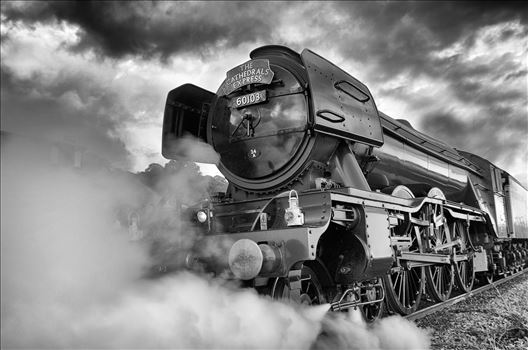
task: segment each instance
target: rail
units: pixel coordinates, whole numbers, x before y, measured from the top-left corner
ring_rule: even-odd
[[[528,269],[525,268],[519,272],[491,283],[475,289],[471,291],[457,296],[447,300],[441,303],[438,303],[433,305],[417,311],[404,317],[410,320],[417,320],[441,310],[442,310],[449,306],[456,304],[473,296],[479,294],[492,288],[494,288],[500,285],[524,274],[528,273]]]

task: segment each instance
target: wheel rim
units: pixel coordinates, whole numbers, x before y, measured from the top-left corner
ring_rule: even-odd
[[[409,270],[403,269],[403,268],[384,277],[384,281],[389,305],[393,311],[403,315],[409,314],[417,310],[419,304],[422,296],[423,286],[425,282],[424,276],[423,267],[416,267]]]
[[[383,276],[383,281],[388,303],[390,309],[399,314],[406,315],[416,311],[420,302],[425,283],[424,272],[424,267],[415,267],[409,268],[405,266],[397,266],[392,268],[388,275]],[[409,234],[411,235],[411,245],[408,252],[423,252],[418,237],[420,236],[413,232],[413,227],[411,226]]]
[[[425,272],[427,283],[427,287],[428,293],[432,296],[435,301],[441,302],[447,300],[451,293],[454,281],[454,267],[450,264],[443,264],[441,265],[434,265],[425,267]],[[431,217],[436,227],[432,231],[432,235],[427,234],[424,243],[428,250],[434,251],[434,248],[440,245],[451,242],[450,236],[446,230],[446,221],[444,216],[443,218],[442,208],[438,205],[434,205],[430,207]],[[451,255],[452,248],[446,248],[439,252],[441,254],[446,254]]]
[[[367,323],[371,323],[375,321],[380,318],[383,312],[383,308],[384,300],[372,304],[362,305],[360,308],[364,319]],[[371,289],[370,291],[366,293],[364,301],[372,301],[382,299],[384,294],[383,288],[383,284],[381,284],[381,289],[375,288]]]
[[[425,271],[427,282],[427,288],[430,295],[437,301],[441,302],[447,300],[450,296],[452,289],[453,285],[454,269],[452,265],[447,265],[443,266],[428,266]]]
[[[416,267],[410,268],[400,265],[395,260],[395,264],[388,274],[383,277],[383,283],[386,295],[387,303],[390,310],[403,315],[407,315],[417,310],[421,299],[425,284],[424,267]],[[407,248],[394,248],[397,257],[402,250],[410,252],[423,252],[420,237],[421,235],[419,229],[410,224],[410,217],[406,217],[405,219],[400,221],[398,226],[391,228],[391,237],[395,238],[400,237],[411,237],[411,245]],[[392,195],[401,198],[415,198],[411,190],[404,186],[400,185],[393,190]]]
[[[274,299],[295,301],[305,305],[316,305],[325,303],[326,301],[324,297],[323,290],[318,278],[314,271],[309,266],[303,266],[301,272],[301,276],[309,276],[309,278],[301,280],[301,288],[296,290],[291,290],[287,282],[286,278],[277,278],[274,282],[272,289],[271,294]]]
[[[302,281],[301,284],[300,296],[301,304],[312,305],[317,305],[323,303],[323,295],[322,288],[316,275],[314,271],[310,267],[305,266],[302,270],[302,275],[310,275],[310,279]]]
[[[472,254],[467,261],[460,261],[455,264],[455,280],[458,288],[465,292],[470,292],[473,286],[475,277],[474,266],[474,259]],[[467,254],[469,251],[469,244],[468,233],[464,228],[462,223],[454,220],[451,231],[453,240],[460,239],[460,245],[455,247],[455,254]]]

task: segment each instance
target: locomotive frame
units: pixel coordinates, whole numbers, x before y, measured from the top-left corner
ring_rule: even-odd
[[[512,274],[528,264],[527,191],[512,176],[481,157],[454,149],[413,129],[408,122],[393,119],[378,111],[371,93],[365,85],[309,49],[300,54],[282,46],[264,46],[253,51],[248,62],[229,71],[223,84],[216,94],[190,84],[172,90],[168,95],[163,126],[162,154],[167,158],[179,159],[179,140],[189,134],[213,146],[222,156],[219,168],[230,183],[227,193],[188,209],[192,227],[202,236],[186,259],[189,269],[202,269],[241,280],[247,285],[276,298],[285,298],[308,304],[329,302],[335,311],[359,307],[369,322],[382,315],[385,302],[392,311],[402,314],[414,313],[424,292],[437,301],[447,300],[454,286],[463,291],[470,291],[477,276],[490,282],[494,276]],[[272,115],[266,105],[280,106],[279,101],[295,100],[298,108],[272,121],[288,126],[282,129],[271,123]],[[251,106],[231,103],[235,98],[251,94],[265,96]],[[266,69],[276,73],[263,78],[255,76]],[[299,121],[299,110],[306,114],[306,125]]]

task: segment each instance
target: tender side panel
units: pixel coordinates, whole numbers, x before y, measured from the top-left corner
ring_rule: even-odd
[[[506,203],[508,210],[508,221],[511,233],[513,238],[519,238],[528,239],[528,191],[522,186],[512,177],[508,175],[508,183],[505,187],[506,199]]]
[[[479,174],[468,172],[468,174],[476,193],[479,207],[487,213],[489,214],[489,219],[493,230],[493,234],[499,236],[500,229],[497,223],[497,216],[495,195],[498,187],[492,164],[487,160],[479,156],[466,152],[458,150],[458,152],[474,164],[478,166],[480,170]],[[503,237],[507,233],[503,232]]]
[[[509,238],[509,232],[507,220],[506,215],[506,210],[505,195],[503,185],[503,180],[502,171],[498,168],[491,164],[490,165],[490,170],[493,193],[493,198],[495,211],[496,229],[498,237],[503,238]]]
[[[509,232],[508,227],[506,215],[505,199],[503,194],[495,193],[494,198],[496,213],[497,235],[502,238],[505,238],[509,236]]]
[[[441,141],[415,130],[407,121],[401,119],[397,120],[390,117],[382,112],[379,112],[381,123],[385,134],[389,134],[402,141],[406,144],[418,149],[423,153],[434,156],[436,158],[470,171],[478,173],[479,170],[477,166],[459,154],[456,149]]]
[[[305,49],[300,55],[308,73],[314,117],[314,128],[321,132],[379,147],[383,143],[383,135],[377,109],[371,94],[367,87],[359,81],[328,61],[309,50]]]
[[[379,159],[373,166],[372,174],[379,174],[386,177],[390,186],[416,184],[425,184],[442,188],[448,199],[461,202],[468,204],[474,204],[475,200],[472,200],[466,190],[468,185],[466,171],[458,166],[450,164],[404,142],[390,135],[386,135],[384,145],[371,153]],[[414,195],[420,196],[421,192]]]

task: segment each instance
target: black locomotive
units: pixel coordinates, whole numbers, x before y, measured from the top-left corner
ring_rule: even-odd
[[[407,315],[416,310],[425,291],[438,302],[449,298],[454,285],[465,292],[471,289],[477,276],[488,280],[520,270],[528,262],[528,224],[527,191],[516,179],[483,158],[461,151],[417,131],[406,120],[396,120],[378,111],[369,89],[362,83],[320,56],[306,49],[300,54],[283,46],[263,46],[251,52],[249,61],[229,71],[216,94],[187,83],[168,93],[164,116],[162,151],[165,158],[179,159],[181,141],[190,135],[212,146],[220,156],[219,169],[230,183],[226,192],[191,209],[194,227],[202,236],[187,259],[189,268],[199,268],[243,280],[245,284],[277,298],[288,298],[307,304],[330,303],[334,311],[359,306],[368,321],[375,319],[381,314],[385,300],[392,311]]]

